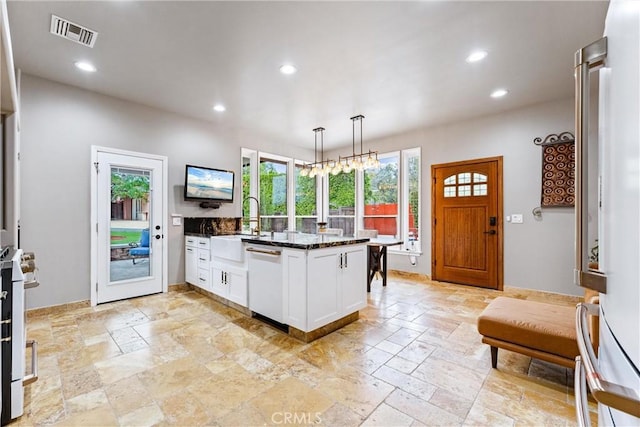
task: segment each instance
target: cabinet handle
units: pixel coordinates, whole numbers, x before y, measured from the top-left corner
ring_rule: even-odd
[[[221,284],[224,284],[224,273],[225,272],[221,271]]]
[[[200,261],[207,261],[207,259],[205,258],[199,258]]]
[[[193,249],[191,248],[187,248],[187,252],[193,252]]]
[[[343,254],[340,254],[340,262],[339,266],[341,270],[343,267]]]
[[[225,271],[224,276],[224,283],[227,284],[228,284],[227,274]]]
[[[348,261],[347,255],[349,254],[345,253],[344,256],[344,267],[345,269],[348,268],[347,259]]]

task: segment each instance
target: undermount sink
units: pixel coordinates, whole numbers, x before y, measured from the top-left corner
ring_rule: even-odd
[[[247,236],[239,235],[220,235],[220,236],[211,236],[211,253],[213,257],[221,258],[239,262],[243,262],[244,258],[244,248],[241,239]]]

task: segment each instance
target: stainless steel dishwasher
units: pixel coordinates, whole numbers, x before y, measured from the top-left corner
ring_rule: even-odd
[[[283,323],[284,319],[283,312],[283,280],[281,249],[268,246],[258,246],[250,245],[246,250],[248,257],[249,283],[249,306],[250,310],[276,322]]]

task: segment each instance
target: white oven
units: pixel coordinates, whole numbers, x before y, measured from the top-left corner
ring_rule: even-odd
[[[37,380],[37,345],[34,341],[26,342],[25,293],[25,276],[22,270],[22,249],[3,248],[0,254],[0,275],[2,279],[2,306],[0,320],[0,350],[2,354],[1,366],[2,376],[1,389],[2,393],[0,422],[4,425],[23,414],[24,410],[24,386]],[[32,374],[26,375],[26,348],[31,350]]]

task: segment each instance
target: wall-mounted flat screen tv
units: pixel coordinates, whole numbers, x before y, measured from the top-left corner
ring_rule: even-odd
[[[234,172],[225,170],[191,165],[186,165],[185,177],[184,196],[184,200],[199,201],[226,202],[229,203],[233,202],[234,186]]]

